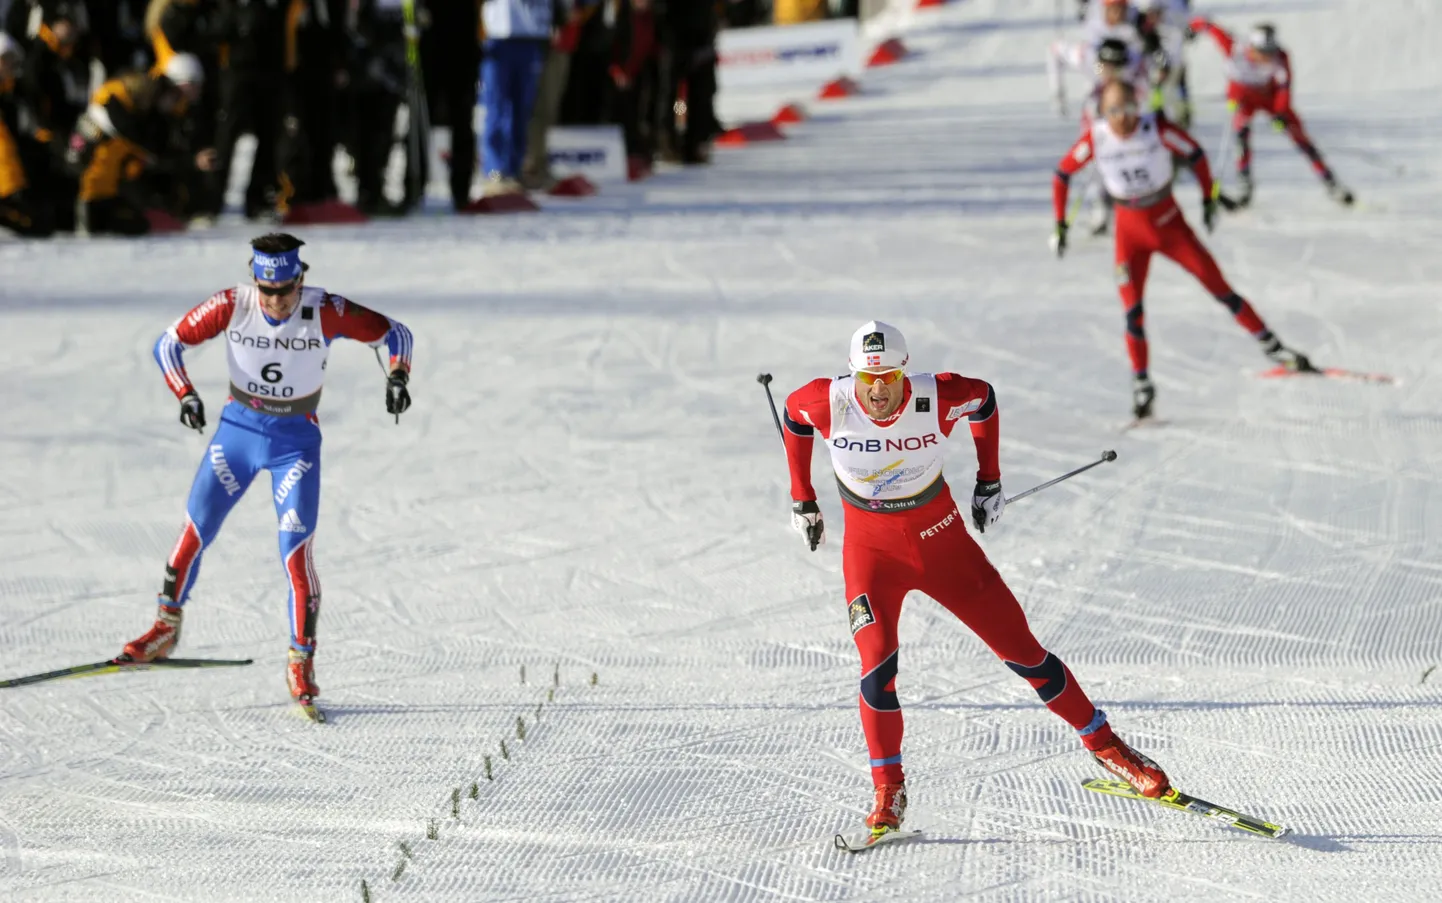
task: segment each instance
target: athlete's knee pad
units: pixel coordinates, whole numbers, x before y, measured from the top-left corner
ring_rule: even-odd
[[[1225,295],[1218,296],[1216,300],[1229,310],[1234,315],[1240,312],[1245,304],[1244,299],[1235,292],[1231,292]]]
[[[894,650],[887,658],[873,669],[862,676],[860,683],[861,696],[866,705],[875,711],[897,711],[901,708],[894,689],[886,689],[891,685],[898,673],[898,650]]]
[[[1065,690],[1067,681],[1065,666],[1059,658],[1048,652],[1040,664],[1033,666],[1026,666],[1010,661],[1004,662],[1013,672],[1026,679],[1032,684],[1042,702],[1046,704],[1057,698]]]
[[[1139,302],[1128,306],[1125,316],[1127,335],[1138,338],[1144,338],[1144,308]]]

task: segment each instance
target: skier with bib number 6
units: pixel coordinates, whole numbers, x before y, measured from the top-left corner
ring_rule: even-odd
[[[846,518],[842,562],[851,633],[861,657],[859,709],[875,790],[874,807],[865,822],[875,838],[900,829],[907,804],[902,758],[903,719],[896,689],[898,670],[898,623],[904,597],[911,589],[926,593],[959,618],[1016,674],[1029,682],[1048,709],[1068,723],[1097,760],[1148,798],[1161,797],[1171,786],[1163,770],[1120,739],[1062,661],[1037,641],[1016,598],[962,524],[964,519],[943,476],[944,439],[966,421],[975,444],[979,467],[969,515],[979,533],[996,524],[1005,506],[998,459],[999,414],[991,385],[953,373],[910,373],[907,346],[898,328],[875,320],[860,327],[850,340],[849,376],[816,379],[790,394],[785,403],[783,436],[791,475],[794,526],[813,547],[824,541],[824,526],[811,479],[811,455],[817,433],[828,446]]]
[[[314,679],[313,658],[321,593],[311,554],[320,496],[320,429],[316,416],[330,343],[344,337],[389,349],[386,412],[397,416],[411,405],[407,386],[413,336],[403,324],[320,288],[303,285],[306,266],[300,259],[301,239],[277,232],[252,240],[252,282],[220,291],[172,324],[155,343],[154,355],[172,392],[180,400],[180,422],[202,433],[206,425],[205,409],[187,374],[181,353],[219,336],[226,342],[231,394],[191,487],[185,526],[167,561],[157,620],[149,631],[125,646],[121,659],[143,663],[169,657],[179,641],[183,610],[197,578],[203,551],[214,541],[225,518],[261,470],[270,471],[274,504],[279,523],[279,552],[288,583],[291,635],[287,680],[292,698],[308,708],[320,691]]]

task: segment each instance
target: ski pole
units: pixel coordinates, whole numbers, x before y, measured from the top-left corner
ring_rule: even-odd
[[[1010,504],[1082,473],[1103,463],[1114,461],[1118,455],[1112,450],[1104,450],[1099,459],[1069,472],[1010,497],[1006,499],[1006,503]]]
[[[757,380],[765,390],[768,402],[778,434],[784,445],[784,435],[770,387],[772,376],[768,373],[758,374]],[[813,526],[807,528],[807,537],[811,551],[815,551],[819,542],[820,532]]]
[[[1085,182],[1075,194],[1070,204],[1070,210],[1065,221],[1069,229],[1081,212],[1084,204],[1090,200],[1089,196],[1096,178],[1095,168],[1088,170]]]
[[[1219,194],[1226,178],[1225,170],[1230,161],[1235,142],[1231,135],[1234,116],[1237,108],[1234,102],[1228,101],[1224,118],[1222,134],[1216,157],[1216,165],[1213,169],[1215,191]]]
[[[762,385],[765,390],[768,402],[778,434],[778,437],[782,438],[784,445],[784,435],[779,417],[774,401],[770,387],[772,376],[768,373],[763,373],[758,375],[757,380]]]

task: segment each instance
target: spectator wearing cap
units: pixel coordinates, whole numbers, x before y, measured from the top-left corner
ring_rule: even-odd
[[[178,53],[191,53],[200,63],[204,73],[200,100],[189,107],[189,113],[179,127],[178,143],[190,148],[203,149],[195,156],[196,166],[187,175],[186,208],[196,214],[191,223],[203,226],[214,222],[213,197],[223,192],[225,186],[217,184],[219,176],[219,160],[215,147],[215,116],[218,105],[219,45],[213,35],[214,17],[218,15],[218,0],[150,0],[144,14],[144,29],[154,56],[154,71],[160,73]]]
[[[524,191],[519,180],[526,153],[527,131],[541,74],[545,47],[551,39],[552,17],[551,0],[485,0],[481,11],[486,37],[481,74],[483,101],[486,108],[482,152],[487,194],[514,193]]]
[[[200,62],[190,54],[175,54],[161,72],[133,72],[108,80],[98,89],[76,127],[67,150],[67,163],[81,174],[79,195],[88,231],[93,234],[141,235],[151,231],[145,211],[152,204],[140,179],[147,169],[175,169],[178,163],[166,154],[173,122],[199,99],[203,78]]]

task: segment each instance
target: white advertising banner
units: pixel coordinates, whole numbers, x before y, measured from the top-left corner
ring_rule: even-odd
[[[857,20],[847,19],[793,25],[722,30],[717,41],[718,63],[718,87],[722,93],[731,88],[802,83],[821,84],[843,75],[857,77],[862,71],[860,39]]]
[[[556,126],[548,130],[547,147],[551,172],[560,179],[572,175],[582,175],[595,184],[626,182],[628,177],[627,157],[622,129],[617,125],[602,126]]]

